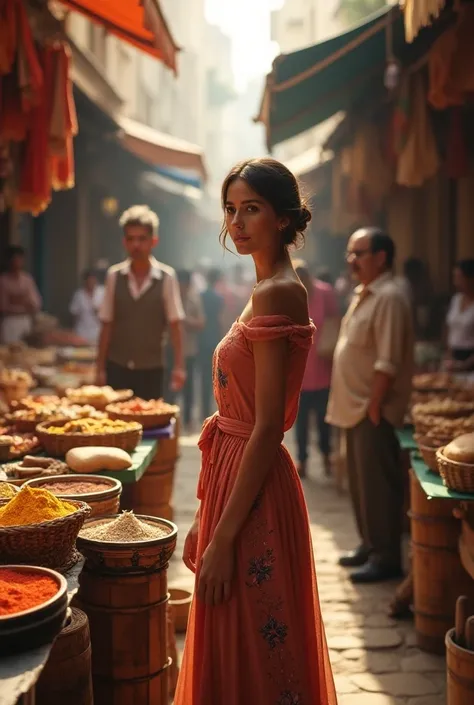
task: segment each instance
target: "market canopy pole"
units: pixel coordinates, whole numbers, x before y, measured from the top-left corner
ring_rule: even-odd
[[[180,50],[173,37],[158,0],[61,0],[62,3],[71,9],[86,16],[92,21],[104,27],[112,34],[161,61],[177,75],[177,55]]]

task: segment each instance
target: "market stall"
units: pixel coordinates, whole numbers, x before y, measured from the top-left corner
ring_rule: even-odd
[[[118,512],[123,488],[131,489],[144,481],[150,468],[168,456],[172,446],[177,458],[176,417],[178,409],[158,400],[151,402],[134,399],[131,391],[85,386],[65,390],[65,395],[34,395],[31,373],[4,367],[0,381],[4,395],[4,416],[0,436],[0,515],[0,553],[3,563],[30,565],[34,570],[52,569],[58,580],[72,570],[75,577],[72,624],[59,620],[55,631],[37,654],[22,654],[5,665],[0,659],[0,681],[13,704],[21,694],[24,705],[34,702],[34,684],[51,705],[67,700],[72,705],[91,705],[93,692],[97,702],[117,703],[137,696],[142,703],[165,704],[176,678],[174,627],[168,604],[167,565],[176,545],[177,527],[160,515],[159,509],[170,505],[174,464],[168,464],[166,497],[156,496],[156,512]],[[131,638],[122,643],[116,634],[133,633],[132,623],[140,623],[149,633],[150,651],[137,650]],[[74,642],[68,652],[77,662],[61,663],[65,638]],[[81,689],[73,685],[76,671],[82,672]],[[61,677],[50,678],[60,662]],[[131,601],[128,588],[134,580],[136,584]],[[88,644],[81,650],[90,629],[91,653]],[[5,622],[0,611],[0,632]],[[151,479],[156,492],[160,484]],[[15,612],[10,619],[23,617]],[[51,645],[59,633],[57,646]]]

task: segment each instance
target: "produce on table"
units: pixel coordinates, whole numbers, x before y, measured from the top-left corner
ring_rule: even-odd
[[[76,511],[76,506],[66,501],[61,500],[47,490],[25,486],[7,504],[0,508],[0,527],[28,525],[37,524],[66,516]]]
[[[53,458],[33,456],[26,455],[21,462],[7,464],[2,467],[8,478],[14,480],[24,480],[39,477],[67,474],[69,469],[66,463]]]
[[[121,399],[125,396],[129,397],[133,395],[132,390],[115,390],[109,386],[100,387],[93,385],[85,385],[76,389],[66,389],[66,396],[71,402],[81,404],[90,404],[94,406],[105,406]]]
[[[127,543],[144,541],[162,538],[169,534],[170,530],[164,527],[138,519],[132,512],[125,511],[114,519],[106,519],[95,522],[90,526],[84,528],[80,531],[79,536],[86,539],[119,543],[123,542]]]
[[[171,405],[167,403],[162,399],[150,400],[144,400],[138,397],[129,400],[115,403],[114,406],[114,411],[133,414],[164,414],[175,413],[178,409],[177,405]]]
[[[69,468],[74,471],[80,473],[92,473],[102,470],[116,471],[128,469],[132,464],[132,459],[130,455],[122,449],[105,446],[101,447],[89,446],[91,447],[75,448],[67,452],[66,457],[66,461]]]
[[[0,568],[0,615],[12,615],[33,608],[46,602],[57,594],[59,589],[58,584],[53,578],[33,572],[16,571],[12,569],[4,568]]]
[[[67,422],[66,424],[59,426],[52,425],[48,427],[47,432],[53,434],[103,434],[114,433],[132,430],[137,430],[141,429],[140,424],[133,422],[127,422],[119,420],[114,420],[106,418],[102,420],[86,418]]]

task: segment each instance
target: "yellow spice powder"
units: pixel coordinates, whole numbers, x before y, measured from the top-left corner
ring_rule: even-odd
[[[35,524],[56,519],[70,514],[76,511],[76,506],[66,501],[61,500],[47,490],[25,486],[16,496],[7,503],[4,507],[0,508],[0,526],[15,526]]]

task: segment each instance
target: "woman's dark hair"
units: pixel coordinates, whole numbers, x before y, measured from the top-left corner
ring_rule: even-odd
[[[463,276],[469,279],[474,279],[474,259],[465,259],[457,262],[455,266],[459,269]]]
[[[181,269],[177,271],[177,278],[179,283],[185,286],[189,286],[191,282],[191,271],[185,269]]]
[[[270,158],[262,158],[243,161],[234,166],[225,179],[222,187],[221,200],[224,209],[229,188],[234,181],[239,178],[246,182],[249,187],[263,199],[270,204],[278,216],[288,218],[289,224],[282,232],[283,245],[287,247],[298,243],[311,220],[311,213],[302,198],[297,180],[290,170],[280,162]],[[225,247],[226,238],[228,233],[224,223],[220,235],[220,242]]]
[[[19,246],[8,246],[5,251],[5,260],[8,265],[15,257],[19,256],[24,257],[25,255],[25,251],[23,247]]]

